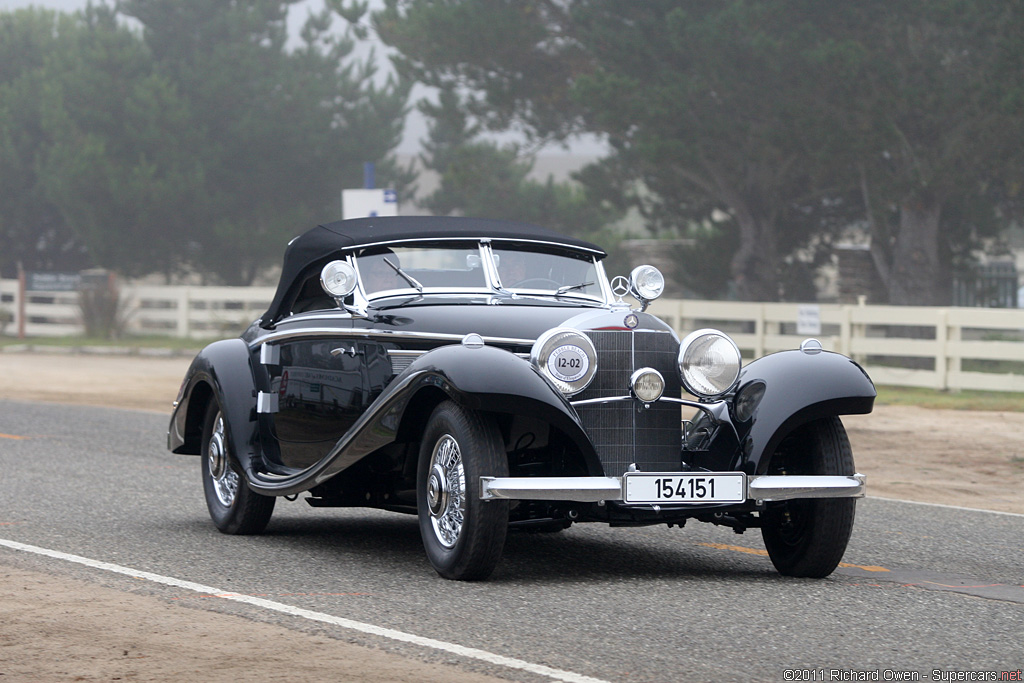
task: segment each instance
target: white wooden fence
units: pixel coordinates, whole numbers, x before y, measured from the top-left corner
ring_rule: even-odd
[[[119,289],[125,333],[129,335],[169,336],[200,339],[237,335],[266,310],[274,296],[274,287],[213,287],[120,285]],[[53,336],[70,336],[83,334],[78,294],[74,292],[52,292],[28,291],[24,307],[24,333],[26,337]],[[19,334],[18,280],[0,280],[0,316],[6,311],[11,320],[4,328],[3,335],[14,336]]]
[[[712,301],[658,300],[649,309],[682,334],[701,327],[714,327],[730,333],[748,360],[779,350],[796,348],[808,335],[820,339],[825,348],[849,355],[864,365],[876,384],[958,390],[969,389],[1024,392],[1024,310],[1011,309],[775,304]],[[131,335],[161,335],[203,339],[237,335],[270,304],[275,289],[268,287],[172,287],[123,285],[120,290],[125,314],[125,331]],[[79,335],[83,331],[76,292],[30,292],[26,295],[24,332],[26,337]],[[19,329],[18,281],[0,279],[0,326],[5,337],[17,336]],[[801,320],[821,323],[817,331],[797,331]]]

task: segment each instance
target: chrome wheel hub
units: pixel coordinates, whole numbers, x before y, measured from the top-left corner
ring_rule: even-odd
[[[208,448],[208,472],[213,484],[214,491],[220,503],[226,507],[231,507],[237,495],[239,482],[238,474],[230,467],[228,458],[225,425],[222,414],[218,413],[215,422]]]
[[[438,440],[433,449],[426,488],[428,510],[432,527],[438,541],[446,548],[453,548],[458,540],[464,521],[466,497],[466,481],[461,453],[458,443],[451,435],[445,434]]]

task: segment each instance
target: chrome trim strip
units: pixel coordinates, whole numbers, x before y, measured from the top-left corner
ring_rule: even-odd
[[[258,392],[257,397],[257,408],[256,412],[262,414],[270,414],[279,412],[279,393]]]
[[[622,479],[615,477],[481,477],[481,500],[503,499],[516,500],[520,499],[533,500],[565,500],[581,502],[598,502],[604,500],[622,500]]]
[[[748,496],[753,499],[766,502],[808,498],[857,498],[865,496],[866,484],[866,476],[858,473],[850,476],[804,475],[769,475],[753,476],[748,478]]]
[[[264,343],[285,341],[293,339],[316,337],[354,337],[371,339],[392,340],[407,339],[421,341],[436,341],[458,343],[464,338],[465,334],[428,333],[405,331],[375,330],[366,330],[347,328],[324,327],[271,332],[250,342],[249,346],[251,350]],[[485,343],[495,345],[532,345],[535,340],[529,339],[494,337],[483,337]]]
[[[670,397],[662,397],[653,402],[664,402],[673,403],[697,409],[706,414],[713,423],[717,424],[721,421],[714,414],[712,410],[706,405],[698,402]],[[583,406],[628,401],[643,402],[630,395],[625,395],[614,397],[603,397],[569,402],[575,408]]]
[[[494,241],[509,242],[516,244],[537,244],[557,247],[563,249],[572,250],[597,255],[607,253],[602,250],[596,250],[580,246],[557,242],[537,239],[504,237],[490,237],[446,236],[441,235],[434,237],[409,239],[405,238],[369,243],[363,243],[349,247],[341,248],[342,252],[352,252],[373,247],[395,244],[427,242],[439,243],[452,242],[490,242]]]
[[[280,347],[276,345],[263,343],[260,349],[260,363],[263,365],[280,365]]]
[[[559,500],[578,502],[620,501],[624,499],[622,477],[491,477],[485,476],[480,478],[480,499],[485,500]],[[856,498],[865,496],[866,478],[862,473],[849,476],[769,475],[747,477],[748,500],[763,502],[808,498]],[[693,507],[693,503],[679,505]]]
[[[392,358],[408,358],[413,360],[429,352],[426,350],[412,350],[388,349],[387,352],[388,356]],[[525,360],[530,361],[530,353],[515,353],[515,355]]]

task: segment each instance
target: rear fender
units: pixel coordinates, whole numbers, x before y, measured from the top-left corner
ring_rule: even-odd
[[[247,462],[256,451],[257,422],[256,417],[256,394],[248,345],[240,339],[230,339],[211,343],[196,356],[186,374],[170,424],[168,435],[168,448],[175,453],[199,455],[201,451],[201,438],[208,402],[215,396],[225,417],[226,437],[240,462]]]
[[[782,440],[799,426],[820,418],[848,414],[865,414],[871,412],[876,394],[874,386],[866,372],[850,358],[833,352],[808,352],[793,350],[768,355],[747,365],[741,373],[737,397],[746,389],[762,382],[765,392],[748,419],[742,422],[737,419],[734,403],[729,409],[740,440],[745,472],[761,474],[766,473],[771,455]]]

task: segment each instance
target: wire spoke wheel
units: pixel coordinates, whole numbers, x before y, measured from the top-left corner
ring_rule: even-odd
[[[216,497],[224,507],[232,507],[238,494],[239,476],[229,465],[228,460],[223,414],[218,412],[214,422],[212,435],[207,447],[208,469]]]
[[[480,476],[507,476],[508,464],[502,437],[492,417],[466,409],[451,401],[446,401],[435,408],[424,431],[417,468],[417,502],[421,535],[427,556],[435,570],[443,577],[458,580],[480,580],[490,575],[500,559],[507,532],[509,508],[507,501],[482,501],[479,495]]]
[[[271,518],[276,498],[258,494],[248,488],[232,453],[227,420],[217,401],[213,400],[209,406],[204,424],[201,464],[204,493],[211,519],[221,532],[229,534],[257,534],[263,531]]]
[[[445,434],[436,444],[432,455],[427,485],[427,498],[431,524],[440,544],[446,548],[454,547],[462,530],[465,517],[466,481],[461,452],[457,441],[450,434]]]

